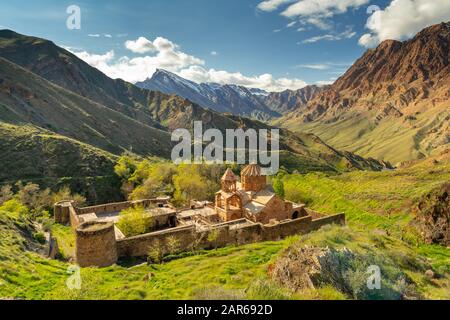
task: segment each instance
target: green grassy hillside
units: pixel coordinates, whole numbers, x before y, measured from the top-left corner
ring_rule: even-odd
[[[162,265],[149,265],[124,260],[118,265],[103,269],[89,268],[81,270],[82,290],[68,290],[65,283],[69,276],[67,262],[46,259],[30,251],[35,245],[29,234],[34,233],[29,224],[25,225],[16,208],[0,207],[0,297],[39,299],[165,299],[239,298],[260,299],[348,299],[353,297],[340,291],[330,284],[313,289],[293,291],[269,276],[270,266],[282,259],[286,250],[306,245],[324,248],[347,248],[381,263],[383,270],[390,270],[388,279],[395,288],[403,287],[396,277],[399,273],[407,279],[408,288],[422,299],[449,299],[450,249],[436,245],[426,245],[408,226],[412,218],[411,209],[416,200],[437,186],[450,179],[450,163],[444,159],[417,164],[409,168],[393,171],[369,173],[365,172],[355,172],[334,176],[327,176],[322,174],[290,175],[285,177],[286,194],[292,198],[303,198],[312,208],[332,213],[345,212],[348,222],[347,227],[328,227],[304,236],[297,236],[277,242],[267,242],[170,257]],[[54,234],[58,238],[65,259],[73,255],[73,234],[69,227],[53,226]],[[425,275],[426,270],[432,270],[440,276],[432,279]],[[293,185],[297,193],[291,191]]]
[[[114,164],[116,157],[110,153],[102,150],[66,137],[32,126],[18,126],[4,123],[0,123],[0,163],[3,169],[0,173],[0,181],[5,182],[9,181],[12,182],[22,179],[35,179],[69,177],[79,177],[111,175],[113,172]]]
[[[32,124],[105,150],[118,154],[129,149],[142,154],[150,154],[169,157],[170,153],[170,136],[167,132],[150,127],[119,113],[64,89],[0,57],[0,120],[16,124]]]
[[[368,112],[349,114],[336,121],[314,121],[300,124],[295,118],[283,122],[284,127],[297,132],[309,132],[315,134],[332,146],[340,150],[347,150],[363,156],[391,162],[395,165],[403,161],[418,159],[438,153],[449,146],[448,125],[450,118],[450,112],[441,107],[431,108],[410,118],[405,117],[401,119],[395,118],[387,118],[380,122],[375,119],[375,115]]]

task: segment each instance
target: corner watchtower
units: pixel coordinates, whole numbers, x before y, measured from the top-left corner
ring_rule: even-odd
[[[82,224],[76,229],[76,261],[80,267],[88,267],[92,266],[103,267],[109,266],[115,263],[118,258],[114,224],[110,222],[89,221]]]

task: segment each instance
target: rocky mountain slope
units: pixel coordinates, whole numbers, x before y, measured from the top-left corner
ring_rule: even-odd
[[[168,157],[171,149],[169,133],[144,124],[125,115],[60,87],[17,65],[0,57],[0,120],[17,125],[30,124],[91,145],[116,154],[129,150],[142,154],[150,154]]]
[[[282,92],[269,92],[259,89],[235,85],[222,85],[214,83],[203,83],[199,84],[162,69],[158,69],[150,78],[142,82],[135,84],[139,87],[151,90],[155,90],[170,94],[175,94],[190,100],[204,107],[220,112],[254,118],[260,120],[267,120],[278,117],[287,112],[303,106],[320,92],[324,91],[327,86],[322,86],[311,85],[298,90],[286,90]]]
[[[336,147],[364,155],[395,162],[421,158],[447,148],[450,142],[450,68],[449,64],[450,54],[450,21],[426,28],[409,41],[402,42],[390,40],[382,42],[377,48],[368,50],[350,69],[331,86],[308,102],[306,106],[296,109],[278,122],[291,129],[311,132],[319,135],[322,139]]]
[[[200,105],[222,113],[226,112],[239,115],[256,118],[264,120],[274,117],[280,117],[279,113],[273,111],[266,106],[262,97],[267,94],[263,91],[255,91],[242,86],[232,85],[223,85],[212,83],[205,83],[199,84],[183,78],[175,74],[162,69],[158,69],[151,78],[136,84],[138,87],[151,90],[155,90],[163,92],[167,94],[175,94],[183,97]]]
[[[99,71],[65,50],[46,40],[20,35],[11,31],[0,31],[0,63],[0,121],[20,128],[27,126],[88,145],[94,150],[103,150],[108,153],[118,155],[128,150],[143,156],[152,155],[168,158],[173,144],[170,138],[170,131],[179,128],[191,128],[194,120],[202,120],[206,128],[217,128],[223,131],[242,127],[257,128],[263,124],[257,121],[215,112],[181,97],[138,88],[131,84],[120,80],[112,80]],[[341,152],[329,146],[313,135],[294,134],[284,129],[281,138],[282,156],[282,165],[288,168],[303,171],[313,170],[328,171],[362,169],[382,169],[385,164],[372,159],[367,160],[347,152]],[[4,152],[13,154],[14,144],[5,144]],[[28,158],[33,159],[34,155],[31,149]],[[56,171],[61,174],[64,169]]]
[[[306,104],[320,93],[328,89],[329,86],[309,85],[301,89],[295,91],[291,90],[286,90],[282,92],[272,92],[265,96],[264,99],[265,104],[271,109],[281,114],[284,114],[291,111],[303,108]]]

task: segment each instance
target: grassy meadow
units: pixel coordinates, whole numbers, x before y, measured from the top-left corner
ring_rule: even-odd
[[[166,257],[164,263],[148,265],[144,260],[125,260],[116,265],[106,268],[86,268],[81,270],[81,290],[69,290],[66,285],[71,258],[74,254],[74,235],[69,227],[55,225],[51,227],[53,235],[57,237],[61,253],[60,260],[49,260],[31,251],[39,247],[32,235],[35,231],[34,223],[23,218],[27,209],[22,206],[0,206],[0,297],[9,298],[38,299],[230,299],[238,298],[255,299],[352,299],[352,295],[344,294],[331,285],[325,285],[314,290],[293,291],[276,283],[269,277],[268,270],[290,247],[303,245],[337,248],[348,248],[361,255],[373,257],[382,264],[392,286],[396,286],[396,275],[401,274],[414,286],[416,294],[425,299],[450,299],[449,277],[450,250],[442,246],[423,244],[418,234],[408,225],[413,217],[411,209],[418,198],[442,183],[450,180],[450,164],[447,160],[434,163],[427,161],[408,168],[381,172],[366,172],[360,171],[334,175],[319,173],[285,175],[283,179],[286,197],[291,200],[305,202],[310,208],[327,213],[345,212],[348,224],[344,227],[329,226],[307,235],[291,237],[277,242],[258,243],[236,247],[232,246],[209,251],[192,252]],[[430,279],[424,275],[429,268],[441,276],[436,279]],[[385,299],[390,296],[372,297]]]

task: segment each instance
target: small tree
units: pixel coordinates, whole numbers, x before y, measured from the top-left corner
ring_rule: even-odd
[[[135,207],[132,207],[121,211],[119,219],[117,223],[117,227],[123,232],[125,236],[129,237],[147,233],[152,227],[154,223],[154,218],[149,214],[148,214],[143,206],[139,206]]]
[[[180,240],[177,238],[173,236],[169,236],[166,240],[166,244],[167,250],[169,254],[175,254],[180,250],[181,244]]]
[[[69,186],[65,185],[65,186],[61,187],[57,192],[53,194],[53,201],[54,203],[65,200],[74,200],[77,206],[84,206],[86,202],[86,198],[83,196],[79,194],[75,193],[73,194]]]
[[[30,182],[25,185],[21,182],[19,182],[15,185],[19,188],[16,196],[19,201],[30,209],[34,217],[41,215],[43,211],[52,207],[53,203],[50,189],[46,189],[41,191],[39,185]]]
[[[214,229],[210,231],[207,238],[208,242],[214,245],[214,248],[217,249],[217,242],[219,235],[219,233],[217,229]]]
[[[283,180],[277,177],[273,181],[273,185],[272,183],[275,192],[280,198],[284,199],[285,197],[285,192]]]
[[[160,241],[157,239],[149,249],[148,252],[148,263],[161,263],[162,259],[162,252],[161,248]]]
[[[173,178],[175,190],[174,199],[177,204],[184,204],[189,203],[190,200],[202,200],[206,198],[208,193],[208,187],[206,182],[204,178],[200,175],[199,171],[199,167],[195,165],[189,165],[183,164],[178,167],[178,172]]]

